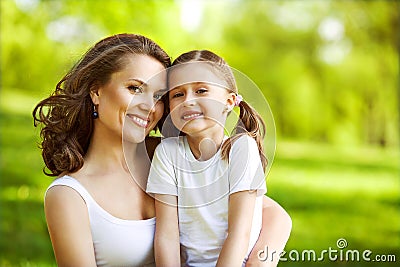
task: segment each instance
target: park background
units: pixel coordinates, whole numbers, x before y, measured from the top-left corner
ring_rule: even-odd
[[[156,41],[174,58],[183,52],[193,49],[209,49],[223,56],[233,68],[240,70],[256,83],[268,101],[275,119],[277,140],[275,158],[267,179],[269,196],[278,201],[293,218],[293,230],[285,251],[293,251],[338,249],[336,242],[343,237],[347,242],[346,250],[371,250],[373,254],[396,255],[396,261],[400,262],[400,193],[399,112],[399,1],[270,1],[266,0],[168,1],[155,1],[1,0],[0,16],[1,20],[1,78],[0,105],[1,147],[0,200],[0,266],[56,266],[46,227],[43,210],[43,195],[52,178],[44,176],[42,172],[43,165],[38,147],[39,129],[34,128],[31,114],[34,106],[39,100],[49,95],[57,83],[83,52],[100,39],[111,34],[126,32],[140,33]],[[279,266],[394,266],[395,263],[343,261],[332,261],[325,257],[325,261],[283,261]]]

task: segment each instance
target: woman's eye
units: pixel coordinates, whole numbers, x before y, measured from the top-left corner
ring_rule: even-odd
[[[136,93],[142,93],[143,91],[141,87],[140,86],[132,85],[127,87],[129,88],[128,89],[133,92]]]
[[[159,93],[156,94],[155,93],[153,97],[155,101],[158,101],[162,98],[163,94]]]

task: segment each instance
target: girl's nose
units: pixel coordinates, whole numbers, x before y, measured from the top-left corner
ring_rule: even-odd
[[[186,106],[192,106],[196,103],[196,99],[194,95],[191,93],[187,93],[185,97],[183,105]]]

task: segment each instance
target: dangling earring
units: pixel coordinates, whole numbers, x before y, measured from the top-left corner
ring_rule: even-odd
[[[93,111],[92,115],[93,119],[97,119],[99,116],[98,112],[97,111],[96,105],[93,106]]]

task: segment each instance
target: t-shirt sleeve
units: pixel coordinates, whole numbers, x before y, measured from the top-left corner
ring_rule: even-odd
[[[262,165],[257,144],[255,140],[248,135],[244,135],[235,141],[232,146],[229,155],[229,172],[230,194],[241,191],[252,190],[257,190],[257,196],[260,196],[266,193],[266,189],[265,176]]]
[[[169,157],[166,148],[162,142],[157,147],[154,154],[149,174],[146,191],[149,193],[158,194],[162,194],[173,195],[177,196],[177,181],[175,176],[175,172],[171,161],[171,157]]]

